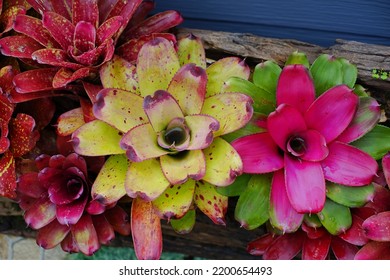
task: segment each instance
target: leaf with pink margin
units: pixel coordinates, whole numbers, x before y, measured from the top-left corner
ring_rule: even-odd
[[[367,238],[368,238],[375,241],[385,242],[389,242],[390,240],[390,211],[385,211],[387,212],[382,212],[372,216],[365,220],[362,225],[365,234]]]
[[[251,177],[246,187],[240,195],[238,199],[234,214],[235,219],[240,223],[240,226],[248,230],[251,230],[257,228],[266,222],[269,218],[269,205],[269,201],[271,182],[271,177],[268,173],[264,175],[255,175]]]
[[[326,234],[316,239],[314,239],[306,238],[303,244],[302,253],[302,260],[325,260],[328,255],[328,254],[330,247],[332,238],[330,234]]]
[[[52,37],[46,28],[44,28],[41,20],[27,15],[18,15],[15,20],[14,25],[14,30],[27,36],[35,40],[44,46],[48,48],[60,48],[60,45]]]
[[[286,65],[283,69],[279,77],[276,90],[276,94],[277,106],[280,106],[282,104],[287,104],[297,109],[300,113],[304,114],[309,107],[315,100],[315,91],[313,81],[308,70],[305,66],[301,65]]]
[[[100,69],[100,77],[103,87],[107,89],[111,88],[124,90],[133,93],[140,94],[138,82],[136,72],[136,67],[124,59],[116,55],[114,55],[113,59],[109,61],[102,65]]]
[[[361,246],[365,245],[369,240],[369,237],[366,232],[362,225],[363,225],[364,220],[361,218],[357,216],[352,214],[352,224],[350,228],[343,233],[339,234],[338,236],[345,241],[349,243],[354,245]]]
[[[316,130],[322,134],[328,143],[334,140],[349,126],[355,115],[359,100],[358,96],[350,89],[345,84],[331,88],[315,100],[304,115],[308,128]]]
[[[107,210],[104,214],[106,218],[111,225],[115,231],[122,235],[126,236],[130,234],[131,232],[130,218],[128,214],[124,209],[117,205]]]
[[[128,195],[133,198],[138,197],[144,200],[151,201],[155,199],[161,195],[170,185],[169,181],[165,177],[161,169],[160,163],[158,159],[150,159],[140,162],[132,162],[127,172],[125,183],[125,188]]]
[[[137,38],[131,39],[126,42],[115,49],[115,53],[129,62],[135,65],[140,51],[144,44],[158,37],[164,38],[169,41],[173,43],[175,46],[176,42],[176,38],[174,34],[166,33],[154,33],[152,34],[144,35]]]
[[[125,133],[137,126],[147,122],[147,117],[142,107],[144,101],[143,98],[136,94],[124,90],[109,88],[100,91],[98,95],[95,103],[93,106],[93,112],[96,117],[97,118],[107,123]]]
[[[206,172],[203,180],[217,186],[226,186],[230,185],[234,181],[236,177],[242,174],[243,167],[241,159],[239,155],[233,147],[223,139],[219,137],[214,139],[213,143],[210,146],[203,150],[206,160]]]
[[[243,127],[251,120],[253,113],[253,109],[252,105],[253,101],[250,97],[244,94],[238,93],[223,93],[219,94],[216,94],[205,99],[201,113],[212,116],[218,121],[220,125],[218,131],[214,132],[214,137],[215,137],[230,133],[239,129]]]
[[[303,243],[305,239],[305,234],[301,231],[296,231],[298,232],[287,234],[281,235],[274,239],[274,240],[266,250],[263,255],[263,260],[291,260],[301,251]]]
[[[129,163],[127,157],[124,155],[112,155],[107,159],[96,178],[92,186],[91,193],[92,198],[97,200],[105,205],[109,205],[116,202],[126,194],[125,187],[125,180],[127,171],[129,167]]]
[[[359,97],[359,103],[357,111],[351,123],[342,133],[337,139],[338,141],[348,143],[352,142],[360,138],[368,132],[372,130],[378,122],[380,118],[381,113],[380,109],[380,105],[378,103],[374,98],[370,97]]]
[[[39,229],[47,225],[51,222],[56,219],[56,206],[50,201],[48,197],[44,196],[35,201],[33,205],[24,213],[24,220],[28,226],[34,229]]]
[[[0,47],[1,53],[5,56],[10,56],[18,58],[22,58],[31,59],[31,55],[36,51],[44,47],[33,39],[24,35],[16,35],[14,36],[7,36],[1,39],[0,40]]]
[[[216,187],[206,182],[202,181],[196,181],[195,184],[194,202],[196,206],[216,224],[219,225],[226,225],[225,216],[227,211],[228,203],[228,198],[220,194],[216,191]]]
[[[39,230],[36,239],[37,244],[41,247],[47,250],[47,249],[51,249],[53,248],[62,242],[66,236],[70,231],[70,227],[57,223],[59,222],[55,220],[50,223]]]
[[[72,21],[75,25],[79,22],[83,21],[88,22],[94,26],[96,29],[99,23],[99,16],[98,1],[96,0],[73,0],[72,3],[73,3],[72,8]]]
[[[285,154],[285,175],[287,195],[293,208],[299,213],[317,213],[321,211],[325,204],[326,192],[325,181],[320,163],[303,161]]]
[[[256,256],[260,256],[264,254],[267,249],[271,244],[275,238],[272,234],[268,233],[267,233],[248,243],[247,249],[246,249],[249,254]]]
[[[164,38],[158,37],[144,44],[138,55],[137,66],[137,72],[140,90],[141,94],[143,97],[154,94],[158,90],[166,90],[173,77],[180,68],[178,56],[171,42]]]
[[[206,73],[204,69],[193,64],[187,64],[180,68],[171,81],[168,87],[167,91],[175,98],[183,112],[186,116],[200,113],[202,108],[206,93],[207,77]]]
[[[332,236],[331,248],[337,260],[353,260],[355,256],[358,251],[358,247],[347,242],[336,236]]]
[[[287,152],[287,145],[289,140],[291,136],[306,130],[307,128],[305,121],[301,113],[295,108],[287,104],[283,104],[278,106],[275,111],[270,114],[267,119],[267,127],[270,134],[272,138],[275,142],[283,151]]]
[[[71,225],[71,229],[72,235],[77,246],[82,253],[89,256],[93,254],[101,247],[99,242],[97,233],[93,224],[91,216],[85,213],[81,218],[75,225]]]
[[[382,161],[382,167],[385,178],[388,186],[390,186],[390,152],[383,156]]]
[[[325,178],[329,181],[349,186],[362,186],[370,184],[378,169],[378,164],[373,158],[364,152],[354,147],[341,142],[335,141],[329,145],[329,154],[327,158],[321,162]]]
[[[16,117],[12,119],[9,125],[10,131],[9,138],[11,142],[10,150],[12,151],[14,157],[19,157],[26,154],[33,149],[35,145],[39,138],[39,132],[35,130],[35,120],[30,116],[22,113],[18,113]]]
[[[295,232],[299,228],[302,223],[305,214],[299,214],[292,206],[287,195],[286,188],[284,172],[282,169],[278,171],[274,172],[270,194],[269,201],[269,211],[270,221],[271,225],[284,233]]]
[[[43,68],[41,69],[35,69],[20,73],[15,76],[13,81],[17,92],[22,93],[28,93],[49,90],[53,89],[52,81],[58,70],[57,68]]]
[[[160,219],[156,213],[153,206],[151,202],[146,202],[139,198],[133,200],[132,204],[131,213],[131,225],[133,242],[136,255],[139,260],[156,260],[160,258],[162,251],[162,233]]]
[[[189,210],[192,205],[194,195],[195,187],[195,181],[190,179],[185,182],[181,184],[172,185],[165,190],[165,192],[152,202],[154,208],[161,219],[167,219],[168,221],[173,218],[174,219],[179,219],[183,217]]]
[[[185,37],[181,38],[178,42],[178,53],[180,64],[181,65],[192,63],[204,69],[207,67],[205,51],[202,42],[200,38],[193,35],[194,34],[190,34]]]
[[[119,144],[122,137],[121,132],[106,123],[99,120],[95,120],[85,124],[75,131],[72,136],[72,141],[74,149],[77,153],[81,155],[92,156],[98,156],[118,154],[122,154],[125,152],[121,148]]]
[[[244,61],[237,57],[227,57],[222,59],[221,59],[214,63],[209,66],[206,70],[207,75],[208,79],[206,98],[222,92],[224,83],[231,77],[237,77],[249,80],[250,70],[248,66]]]
[[[113,228],[107,220],[104,215],[93,215],[91,216],[93,223],[94,227],[96,231],[98,237],[99,243],[105,245],[109,245],[110,241],[112,241],[115,237],[114,229]]]
[[[61,15],[50,11],[43,13],[42,20],[43,26],[49,31],[51,35],[61,46],[63,50],[67,51],[70,46],[72,46],[75,26],[67,19]]]
[[[190,150],[194,150],[203,149],[209,146],[213,140],[214,137],[213,132],[219,130],[219,122],[211,116],[205,115],[191,115],[185,117],[185,123],[188,127],[190,131],[190,140],[189,145],[187,149]]]
[[[371,241],[368,243],[359,250],[356,254],[354,260],[389,260],[390,258],[390,243],[388,242],[383,242]]]
[[[199,180],[203,178],[206,172],[206,167],[205,156],[201,150],[194,150],[192,151],[183,152],[183,155],[163,155],[160,159],[161,168],[165,176],[172,185],[180,184],[185,182],[189,177],[195,180]]]
[[[0,196],[3,196],[11,199],[15,199],[16,197],[16,192],[15,192],[17,187],[16,178],[15,161],[13,156],[11,152],[7,151],[2,156],[0,160]]]
[[[127,132],[122,138],[120,142],[121,148],[125,151],[127,156],[131,161],[138,162],[153,158],[157,158],[164,155],[168,154],[169,150],[164,149],[159,146],[157,140],[157,135],[150,123],[148,123],[141,125],[137,126]]]

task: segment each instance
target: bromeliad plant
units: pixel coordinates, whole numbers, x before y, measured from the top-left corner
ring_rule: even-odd
[[[81,252],[87,255],[91,255],[99,249],[102,244],[108,244],[115,236],[115,231],[124,235],[130,234],[130,227],[129,218],[125,211],[118,205],[112,205],[104,206],[91,199],[90,188],[93,171],[89,168],[85,159],[74,152],[67,156],[59,155],[50,156],[41,154],[36,160],[38,172],[32,172],[21,175],[19,179],[17,192],[20,207],[25,211],[24,218],[28,226],[38,231],[37,238],[37,244],[46,249],[50,249],[60,244],[63,250],[67,252]]]
[[[0,40],[1,54],[18,58],[34,66],[40,65],[44,67],[20,73],[15,79],[18,92],[25,93],[44,91],[46,95],[48,90],[62,88],[75,81],[82,80],[93,81],[98,80],[98,71],[101,65],[112,59],[115,52],[130,60],[135,58],[142,44],[156,37],[165,37],[172,41],[176,40],[174,35],[162,32],[181,23],[183,19],[177,11],[167,11],[146,19],[147,14],[153,9],[154,5],[152,1],[133,0],[101,1],[95,0],[81,1],[77,0],[67,1],[45,1],[27,0],[40,17],[23,14],[17,15],[14,20],[13,29],[19,33],[13,36],[8,36]]]
[[[196,206],[218,224],[224,224],[224,215],[227,209],[227,198],[217,193],[216,188],[229,185],[242,173],[242,163],[238,154],[229,143],[220,137],[244,126],[252,116],[251,98],[239,92],[221,92],[223,84],[229,77],[236,76],[245,79],[249,78],[249,69],[243,61],[234,57],[224,58],[207,67],[203,47],[199,39],[190,36],[179,41],[177,53],[171,42],[163,38],[157,38],[145,44],[140,50],[136,67],[117,57],[101,70],[101,78],[104,88],[98,95],[92,110],[97,120],[86,123],[73,133],[72,139],[75,151],[79,154],[93,156],[109,155],[109,158],[99,174],[92,188],[92,197],[101,203],[108,204],[114,203],[126,194],[133,198],[131,219],[133,240],[139,258],[158,258],[161,251],[161,236],[160,219],[170,219],[176,230],[183,232],[190,231],[195,221],[193,209]]]
[[[305,217],[316,215],[327,231],[335,235],[345,232],[352,225],[351,207],[360,207],[372,198],[374,189],[370,182],[377,176],[378,165],[375,159],[380,159],[387,150],[389,132],[387,128],[377,124],[380,116],[379,104],[364,92],[361,87],[355,84],[357,73],[356,68],[347,61],[323,54],[310,66],[305,56],[295,52],[288,60],[286,66],[282,69],[273,62],[266,62],[256,66],[253,77],[254,84],[235,78],[226,84],[227,89],[240,89],[253,97],[255,114],[259,114],[253,125],[232,136],[235,140],[231,143],[242,157],[244,173],[260,175],[247,176],[240,179],[248,185],[241,193],[236,210],[236,218],[246,228],[250,229],[258,227],[269,219],[272,226],[283,233],[294,232],[299,229]],[[376,144],[367,149],[369,140]]]

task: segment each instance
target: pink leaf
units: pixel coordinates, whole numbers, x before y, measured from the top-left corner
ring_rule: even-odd
[[[309,72],[305,66],[301,65],[289,65],[284,67],[280,75],[276,91],[277,105],[286,104],[294,107],[303,114],[309,107],[315,99],[315,91],[313,82],[310,76]]]
[[[375,241],[385,242],[389,242],[390,240],[390,211],[386,211],[370,217],[363,222],[362,227],[367,238],[368,238]]]

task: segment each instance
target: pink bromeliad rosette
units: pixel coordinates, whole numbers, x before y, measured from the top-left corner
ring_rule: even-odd
[[[253,77],[253,83],[235,78],[228,81],[225,86],[228,90],[245,88],[244,92],[252,96],[254,103],[254,117],[249,125],[231,138],[233,146],[242,158],[244,176],[239,180],[242,186],[232,185],[230,193],[240,194],[235,213],[236,218],[246,229],[253,229],[269,221],[272,234],[294,233],[302,227],[320,228],[328,234],[335,235],[345,234],[349,229],[356,235],[362,233],[361,222],[354,226],[351,208],[362,206],[373,198],[374,192],[372,181],[377,175],[378,166],[377,161],[386,151],[386,144],[378,136],[387,139],[388,131],[385,127],[377,125],[380,115],[379,104],[365,93],[361,86],[355,85],[357,74],[356,67],[343,59],[337,59],[328,55],[322,55],[310,66],[303,54],[293,53],[283,70],[273,62],[266,62],[256,66]],[[378,145],[376,149],[368,148],[368,141],[376,141]],[[365,245],[361,241],[346,239],[357,246]],[[327,249],[332,239],[328,238]]]

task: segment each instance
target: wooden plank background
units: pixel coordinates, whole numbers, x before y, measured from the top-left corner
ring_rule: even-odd
[[[333,45],[336,39],[352,40],[367,43],[385,45],[390,45],[390,0],[276,0],[270,1],[258,0],[156,0],[156,12],[172,9],[181,12],[185,20],[181,27],[244,33],[250,33],[265,37],[288,39],[294,39],[327,47]]]

